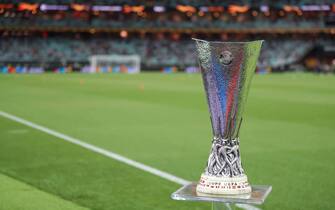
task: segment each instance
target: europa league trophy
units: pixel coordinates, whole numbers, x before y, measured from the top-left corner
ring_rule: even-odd
[[[196,189],[198,193],[219,194],[241,194],[250,193],[251,189],[246,175],[242,166],[240,153],[239,132],[242,121],[242,117],[252,77],[254,73],[258,57],[261,49],[262,41],[242,42],[211,42],[195,39],[199,62],[208,103],[213,134],[213,138],[212,145],[206,168],[200,179]]]
[[[198,183],[188,183],[175,192],[171,194],[171,198],[175,200],[182,200],[212,202],[212,210],[219,210],[227,209],[231,210],[233,205],[247,205],[254,204],[259,205],[263,203],[273,188],[267,185],[249,185],[247,177],[242,166],[240,153],[239,132],[241,125],[243,112],[246,101],[251,80],[254,73],[258,57],[261,49],[262,41],[242,42],[212,42],[195,39],[201,73],[208,103],[213,134],[212,145],[206,168]]]

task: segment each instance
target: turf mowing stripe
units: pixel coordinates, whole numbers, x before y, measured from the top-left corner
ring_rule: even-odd
[[[190,183],[191,182],[181,178],[166,172],[157,169],[146,165],[139,162],[135,161],[113,152],[106,150],[84,142],[80,140],[58,132],[45,127],[26,120],[5,112],[0,111],[0,116],[14,121],[43,132],[82,147],[89,150],[94,152],[108,157],[126,164],[142,170],[150,173],[170,181],[183,185]],[[260,210],[256,207],[251,205],[245,204],[236,204],[239,208],[247,210]]]
[[[90,144],[83,142],[84,141],[69,136],[34,123],[5,112],[0,111],[0,115],[6,118],[17,122],[33,128],[59,138],[87,149],[100,154],[116,160],[126,164],[142,170],[150,173],[178,184],[184,185],[190,182],[186,180],[168,173],[146,165],[123,156],[118,154]]]
[[[48,209],[59,210],[90,210],[87,208],[79,205],[75,203],[68,200],[65,200],[58,196],[46,192],[36,188],[26,183],[22,182],[18,180],[0,173],[0,190],[1,194],[0,205],[0,210],[36,210],[44,210]],[[24,204],[24,206],[21,205]]]

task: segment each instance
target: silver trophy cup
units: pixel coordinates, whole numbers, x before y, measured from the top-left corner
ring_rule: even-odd
[[[211,42],[203,40],[195,39],[196,43],[197,52],[209,109],[213,135],[212,145],[206,168],[199,181],[197,188],[197,193],[222,194],[242,194],[251,192],[251,188],[242,166],[240,152],[239,133],[243,117],[242,116],[251,82],[255,70],[261,47],[263,41],[241,42]]]

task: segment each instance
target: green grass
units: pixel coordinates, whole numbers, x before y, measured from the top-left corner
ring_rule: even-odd
[[[208,113],[200,75],[175,74],[171,75],[153,74],[125,75],[94,75],[72,74],[66,75],[45,74],[41,75],[0,75],[0,109],[23,118],[112,151],[189,180],[198,180],[210,151],[211,131]],[[267,209],[335,209],[335,183],[333,179],[335,173],[335,76],[303,74],[274,74],[255,76],[250,92],[241,134],[241,148],[244,167],[252,184],[273,184],[273,191],[262,208]],[[0,117],[0,173],[27,184],[38,191],[62,200],[66,203],[73,202],[73,210],[79,206],[95,209],[210,209],[209,205],[205,203],[179,202],[171,200],[168,196],[180,186],[155,176],[91,152],[38,131]],[[13,196],[12,200],[0,199],[0,208],[9,210],[15,198],[23,208],[30,203],[25,199],[18,199]],[[43,206],[49,201],[41,195],[41,199],[33,198]],[[7,194],[11,187],[0,189],[0,198]],[[50,205],[50,209],[58,209]]]
[[[0,209],[21,210],[23,209],[28,210],[44,209],[65,210],[89,210],[86,208],[80,207],[72,202],[66,201],[54,195],[46,193],[26,184],[4,175],[0,174],[0,190],[1,194]]]

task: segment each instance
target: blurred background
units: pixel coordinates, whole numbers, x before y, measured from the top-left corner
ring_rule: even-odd
[[[243,41],[259,39],[266,39],[257,68],[257,72],[306,71],[328,73],[334,72],[335,66],[335,5],[333,0],[327,0],[255,1],[251,0],[241,1],[208,1],[178,0],[168,1],[94,0],[89,2],[66,0],[45,0],[11,1],[1,0],[0,5],[0,34],[1,38],[0,47],[0,65],[3,73],[20,72],[42,72],[46,71],[63,72],[77,71],[86,72],[94,72],[99,71],[106,72],[133,71],[129,67],[121,68],[117,65],[114,69],[105,63],[91,69],[90,57],[94,55],[140,55],[141,70],[145,71],[188,72],[197,72],[197,62],[194,51],[194,44],[190,38],[196,38],[221,41]]]
[[[334,0],[246,0],[240,1],[164,0],[160,1],[146,0],[22,0],[0,0],[0,210],[165,210],[169,209],[198,210],[211,209],[210,203],[173,201],[169,196],[187,181],[198,181],[205,167],[212,139],[210,120],[197,60],[194,38],[216,41],[240,41],[265,40],[250,90],[240,134],[242,162],[250,183],[254,185],[273,185],[273,190],[263,206],[236,205],[233,209],[310,210],[335,210],[335,169],[334,165],[335,155],[335,4]],[[103,155],[97,151],[113,152],[124,157],[177,177],[177,181],[158,176]],[[81,146],[86,144],[99,148],[95,152]],[[73,144],[65,140],[78,139],[83,145]]]

